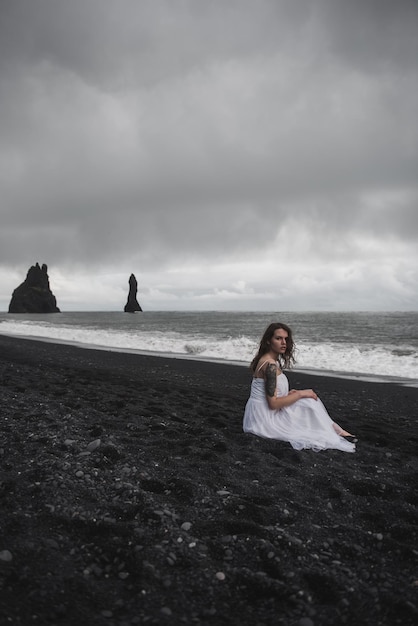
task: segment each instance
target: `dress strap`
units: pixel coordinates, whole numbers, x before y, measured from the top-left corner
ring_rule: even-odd
[[[262,362],[260,366],[256,369],[255,373],[257,374],[266,363],[275,364],[275,363],[266,359],[266,360]]]

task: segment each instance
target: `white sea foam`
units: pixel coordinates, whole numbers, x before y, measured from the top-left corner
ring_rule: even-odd
[[[27,320],[15,322],[3,321],[0,326],[0,332],[11,335],[52,340],[68,343],[91,345],[116,349],[152,352],[160,354],[183,355],[193,355],[208,359],[239,361],[248,362],[252,357],[256,346],[254,342],[244,337],[221,339],[195,337],[191,336],[185,340],[184,334],[171,331],[151,331],[100,329],[60,325],[56,327],[53,323],[33,322]]]
[[[396,346],[366,345],[359,346],[346,344],[324,343],[318,345],[298,345],[297,362],[298,367],[305,369],[317,369],[319,362],[323,370],[353,373],[387,377],[396,377],[418,379],[418,352],[412,349],[404,350],[402,355]]]
[[[60,318],[51,317],[51,321],[43,319],[17,319],[4,317],[0,324],[0,333],[13,335],[115,350],[146,352],[169,355],[175,355],[203,360],[230,361],[248,364],[253,357],[257,347],[257,340],[244,334],[235,337],[229,336],[224,332],[205,333],[204,329],[176,330],[165,328],[161,330],[143,328],[131,318],[122,318],[123,323],[95,323],[93,315],[88,323],[66,323]],[[418,352],[414,346],[402,345],[338,343],[328,340],[324,340],[318,343],[297,343],[297,368],[303,370],[352,374],[352,375],[405,378],[418,380]]]

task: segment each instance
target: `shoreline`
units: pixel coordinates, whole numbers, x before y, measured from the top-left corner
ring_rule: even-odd
[[[293,387],[314,387],[333,418],[358,436],[357,453],[294,451],[288,443],[261,439],[242,432],[243,411],[249,392],[250,372],[241,366],[100,350],[0,335],[0,591],[0,621],[25,626],[31,624],[118,626],[145,624],[304,626],[415,624],[418,616],[417,546],[418,542],[418,497],[416,493],[418,429],[416,413],[418,390],[412,387],[310,375],[293,370],[287,374]]]
[[[106,351],[127,354],[135,354],[141,356],[172,359],[188,360],[200,363],[213,363],[221,365],[229,365],[248,368],[249,364],[243,361],[225,360],[209,357],[203,358],[196,355],[177,353],[165,353],[135,349],[102,345],[52,338],[27,335],[16,335],[9,333],[0,332],[0,336],[33,341],[51,343],[56,343],[62,345],[66,345],[89,350]],[[303,375],[341,379],[384,384],[394,384],[409,387],[418,388],[418,379],[395,376],[389,376],[356,372],[346,372],[330,370],[314,370],[310,368],[299,368],[296,366],[290,371]]]

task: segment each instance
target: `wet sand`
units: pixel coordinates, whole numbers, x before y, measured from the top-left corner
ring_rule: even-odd
[[[245,367],[86,349],[0,336],[0,623],[56,625],[210,624],[323,626],[341,624],[371,625],[414,624],[418,621],[418,429],[416,388],[288,373],[292,387],[312,387],[317,391],[334,420],[358,436],[357,453],[294,451],[288,443],[264,440],[242,432],[242,415],[249,391],[250,373]]]

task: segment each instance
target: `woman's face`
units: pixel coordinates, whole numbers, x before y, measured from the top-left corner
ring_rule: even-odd
[[[274,333],[270,341],[270,349],[278,355],[286,353],[288,335],[287,331],[279,327]]]

